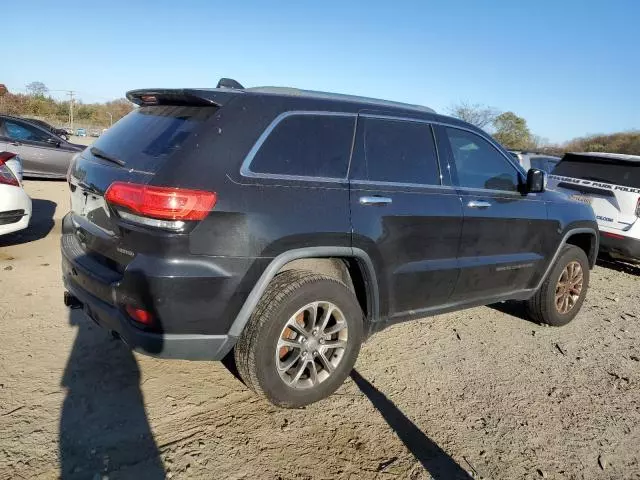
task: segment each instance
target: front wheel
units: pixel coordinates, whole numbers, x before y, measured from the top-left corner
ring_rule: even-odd
[[[565,245],[550,273],[534,296],[526,302],[527,311],[531,319],[539,323],[544,323],[554,326],[563,326],[570,322],[578,313],[584,301],[587,292],[589,281],[589,263],[585,251],[573,245]]]
[[[279,274],[274,278],[260,301],[239,339],[234,351],[237,368],[246,385],[276,405],[290,408],[301,407],[329,396],[342,384],[352,369],[358,355],[363,334],[363,313],[353,292],[341,281],[328,276],[297,270],[290,270]]]

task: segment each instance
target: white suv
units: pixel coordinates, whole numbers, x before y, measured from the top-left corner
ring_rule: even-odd
[[[591,205],[595,213],[600,231],[600,250],[615,256],[629,259],[640,260],[640,156],[594,152],[567,153],[549,176],[549,187],[564,192],[574,199]]]

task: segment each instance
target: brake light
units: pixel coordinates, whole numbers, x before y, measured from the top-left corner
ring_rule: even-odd
[[[153,323],[153,317],[151,313],[146,310],[134,307],[128,304],[125,308],[126,308],[127,313],[133,320],[137,322],[148,326]]]
[[[123,207],[137,215],[129,215],[125,212],[118,211],[123,217],[132,220],[139,219],[138,215],[152,219],[176,221],[182,225],[184,221],[195,221],[204,219],[215,205],[218,196],[213,192],[167,187],[161,187],[119,182],[114,182],[107,190],[105,198],[109,203],[117,207]],[[168,222],[150,225],[165,227]]]
[[[612,238],[619,239],[624,239],[625,237],[624,235],[618,234],[615,233],[602,231],[602,235]]]
[[[10,152],[0,152],[0,184],[15,186],[21,186],[18,180],[11,169],[5,163],[18,155]]]

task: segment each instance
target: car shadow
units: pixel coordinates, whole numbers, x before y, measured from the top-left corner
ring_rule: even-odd
[[[27,228],[21,231],[1,236],[0,237],[0,247],[4,247],[32,242],[46,237],[53,228],[55,224],[54,220],[54,216],[57,204],[52,201],[44,199],[32,199],[32,217]]]
[[[524,302],[518,301],[506,301],[493,304],[487,305],[487,307],[498,311],[516,318],[527,321],[531,323],[538,324],[528,316],[525,306]]]
[[[166,478],[158,447],[152,434],[144,406],[140,385],[140,370],[131,350],[120,341],[112,338],[105,330],[94,324],[79,310],[69,310],[69,323],[78,330],[61,382],[66,389],[61,415],[59,432],[60,478],[65,479],[104,478],[115,472],[125,477],[132,474],[134,478],[155,479]]]
[[[398,437],[434,480],[440,480],[471,479],[472,477],[442,449],[413,423],[389,398],[363,377],[354,369],[351,373],[351,377],[360,390],[380,413],[387,423],[394,431]]]
[[[636,264],[628,262],[621,260],[617,260],[610,257],[609,258],[600,256],[597,261],[597,265],[604,268],[615,270],[622,273],[625,273],[637,276],[640,276],[640,264]]]

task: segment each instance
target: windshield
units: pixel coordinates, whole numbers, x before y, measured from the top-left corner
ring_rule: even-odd
[[[96,140],[93,146],[106,154],[123,162],[125,167],[143,171],[156,172],[160,167],[166,158],[182,148],[185,143],[202,124],[216,111],[216,107],[170,106],[147,106],[135,109],[115,124]]]
[[[640,188],[640,163],[621,161],[578,155],[566,154],[551,174],[594,181],[635,188]]]

